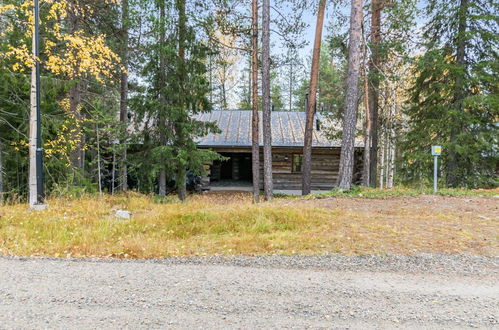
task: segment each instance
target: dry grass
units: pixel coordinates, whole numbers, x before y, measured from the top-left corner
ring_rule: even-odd
[[[30,212],[24,204],[0,207],[0,254],[30,256],[156,258],[171,256],[188,256],[222,254],[302,254],[335,253],[352,254],[397,253],[411,254],[423,252],[497,255],[499,251],[499,227],[496,198],[474,197],[404,197],[384,199],[339,198],[313,199],[277,199],[273,202],[256,205],[251,204],[249,195],[233,193],[192,196],[186,204],[177,202],[159,203],[149,197],[136,194],[126,196],[106,197],[102,201],[90,196],[75,200],[49,199],[49,209],[39,212]],[[133,213],[132,220],[121,220],[114,217],[115,209],[126,209]]]

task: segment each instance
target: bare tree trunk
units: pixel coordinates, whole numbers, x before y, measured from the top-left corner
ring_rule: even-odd
[[[220,87],[221,87],[222,101],[222,106],[223,110],[227,110],[228,106],[227,103],[226,90],[227,76],[226,78],[227,73],[226,72],[226,68],[225,64],[222,64],[222,74],[223,80]]]
[[[72,167],[78,169],[83,173],[84,166],[84,157],[85,159],[84,145],[85,141],[81,127],[83,117],[81,110],[81,94],[82,86],[79,75],[79,63],[73,63],[73,84],[69,92],[69,96],[70,100],[69,105],[69,111],[74,117],[77,123],[72,138],[78,141],[75,145],[75,147],[71,154],[70,158]],[[70,2],[68,9],[68,24],[70,33],[75,33],[79,28],[80,22],[77,3],[74,0]]]
[[[252,55],[251,62],[252,106],[252,170],[253,192],[253,203],[259,203],[260,185],[260,174],[259,139],[259,125],[258,102],[258,0],[252,0]]]
[[[320,0],[319,3],[318,13],[316,25],[315,38],[313,52],[308,103],[306,115],[306,121],[304,138],[303,159],[302,188],[302,195],[308,195],[311,191],[311,179],[312,157],[313,129],[317,91],[318,77],[319,73],[320,53],[324,17],[324,15],[326,4],[326,0]]]
[[[113,142],[112,161],[112,170],[111,189],[111,193],[113,196],[115,192],[116,180],[116,153],[115,146],[116,146]]]
[[[161,197],[165,197],[166,193],[166,171],[165,169],[161,169],[159,173],[159,188],[158,195]]]
[[[3,158],[2,142],[0,139],[0,205],[3,205],[4,201],[4,177]]]
[[[122,64],[124,69],[121,73],[120,92],[120,120],[125,130],[125,136],[121,143],[123,145],[123,149],[121,157],[120,176],[119,182],[121,191],[128,191],[127,178],[127,151],[128,119],[128,71],[128,44],[129,36],[128,31],[129,17],[128,0],[122,0],[122,16],[121,20],[122,36],[122,52],[121,56]]]
[[[391,190],[393,187],[395,164],[396,137],[395,130],[395,121],[397,109],[397,89],[395,84],[393,84],[392,89],[392,102],[390,108],[388,130],[387,134],[389,139],[388,148],[387,177],[386,187]]]
[[[371,114],[370,112],[369,101],[368,72],[366,62],[366,39],[364,35],[362,46],[363,59],[363,63],[364,89],[364,97],[365,119],[364,145],[363,158],[362,183],[363,186],[370,186],[370,175],[371,149],[372,127]]]
[[[293,76],[294,72],[292,71],[294,70],[293,65],[293,61],[292,59],[290,65],[289,90],[289,111],[293,110],[292,109],[293,88],[294,85],[293,82],[294,77]]]
[[[33,65],[31,75],[30,98],[30,111],[29,134],[29,184],[28,182],[29,190],[29,204],[31,207],[37,204],[38,200],[37,177],[36,151],[37,141],[37,136],[36,132],[37,128],[37,104],[36,81],[36,67]],[[35,40],[33,36],[32,41],[32,50],[34,55],[36,51]]]
[[[83,134],[80,125],[82,121],[82,116],[80,107],[81,101],[81,83],[77,80],[70,89],[69,93],[70,101],[69,109],[70,113],[74,115],[77,125],[73,134],[72,135],[73,140],[77,141],[73,150],[70,157],[71,165],[75,168],[82,170],[84,166],[83,138]]]
[[[98,124],[96,124],[96,129],[97,155],[97,159],[98,179],[98,183],[99,197],[102,198],[102,177],[101,164],[100,145],[100,137]]]
[[[354,153],[354,146],[358,105],[358,89],[360,62],[360,50],[361,27],[363,15],[362,10],[363,0],[352,0],[350,23],[349,40],[348,74],[347,81],[347,87],[345,103],[345,109],[342,142],[339,171],[338,184],[341,189],[350,189],[353,177]]]
[[[371,81],[369,88],[369,94],[371,123],[372,127],[371,132],[370,172],[370,186],[375,187],[377,182],[377,167],[378,145],[378,134],[379,120],[378,116],[379,108],[379,87],[380,83],[379,74],[380,59],[379,48],[381,40],[381,20],[382,0],[371,0],[371,43],[372,47],[371,56],[371,60],[369,64],[369,70]]]
[[[271,200],[273,196],[272,157],[271,117],[270,82],[270,0],[263,0],[262,15],[262,88],[263,110],[263,129],[264,179],[264,192],[265,200]]]
[[[165,88],[166,84],[166,60],[163,48],[165,44],[166,35],[165,26],[165,21],[166,17],[165,10],[165,6],[164,2],[160,1],[159,4],[160,28],[159,43],[161,47],[159,51],[159,86],[160,90],[159,94],[160,102],[159,127],[160,131],[160,144],[164,147],[167,143],[167,137],[165,132],[167,125],[165,117],[166,101],[167,101]],[[164,197],[166,194],[167,185],[166,170],[166,160],[161,156],[161,167],[159,175],[159,196]]]
[[[209,54],[211,55],[208,55],[209,65],[209,83],[210,89],[209,98],[210,104],[213,104],[213,74],[212,57],[213,55]]]
[[[385,135],[383,131],[381,131],[380,134],[380,161],[380,178],[379,182],[380,182],[379,188],[382,189],[384,188],[385,170],[385,157],[386,153],[385,148]]]
[[[178,23],[178,46],[179,44],[178,53],[179,57],[182,62],[185,58],[185,44],[187,29],[186,2],[185,0],[177,0],[177,7],[179,20]],[[177,171],[177,182],[178,196],[181,201],[185,200],[187,195],[186,190],[186,170],[185,166],[179,164]],[[179,141],[179,145],[182,146],[184,145],[184,134],[182,126],[177,123],[176,122],[175,127],[176,133]],[[183,108],[188,105],[182,104]]]

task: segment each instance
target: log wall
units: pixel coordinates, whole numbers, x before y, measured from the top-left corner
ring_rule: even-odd
[[[339,169],[340,152],[341,148],[314,148],[312,152],[312,190],[326,190],[331,189],[336,186]],[[272,151],[272,166],[274,189],[281,190],[301,190],[302,178],[302,173],[292,173],[292,162],[293,154],[302,154],[303,148],[274,148]],[[362,166],[362,148],[355,151],[354,184],[359,184],[361,180]],[[251,152],[250,148],[218,148],[213,151],[220,152]],[[263,189],[263,156],[261,153],[260,158],[260,188]]]

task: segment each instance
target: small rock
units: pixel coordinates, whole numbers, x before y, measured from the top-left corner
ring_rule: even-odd
[[[124,210],[117,210],[115,214],[116,217],[123,219],[130,219],[132,215],[131,212]]]
[[[46,204],[35,204],[30,206],[30,210],[35,211],[43,211],[47,209],[48,207],[48,205]]]

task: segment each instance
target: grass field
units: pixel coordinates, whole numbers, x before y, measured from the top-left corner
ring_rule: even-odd
[[[420,195],[420,192],[402,189],[382,192],[372,189],[359,189],[347,193],[333,192],[305,198],[297,197],[280,197],[271,202],[253,205],[249,193],[212,193],[190,197],[186,203],[180,203],[173,198],[162,200],[133,193],[123,196],[107,196],[102,199],[91,196],[74,199],[50,199],[48,210],[35,212],[28,210],[25,204],[0,206],[0,254],[30,256],[150,258],[173,256],[191,256],[221,254],[319,254],[323,253],[366,254],[467,253],[497,256],[499,252],[499,218],[498,201],[499,190],[463,191],[451,191],[438,196]],[[115,211],[119,209],[130,210],[134,216],[129,220],[115,218]]]

